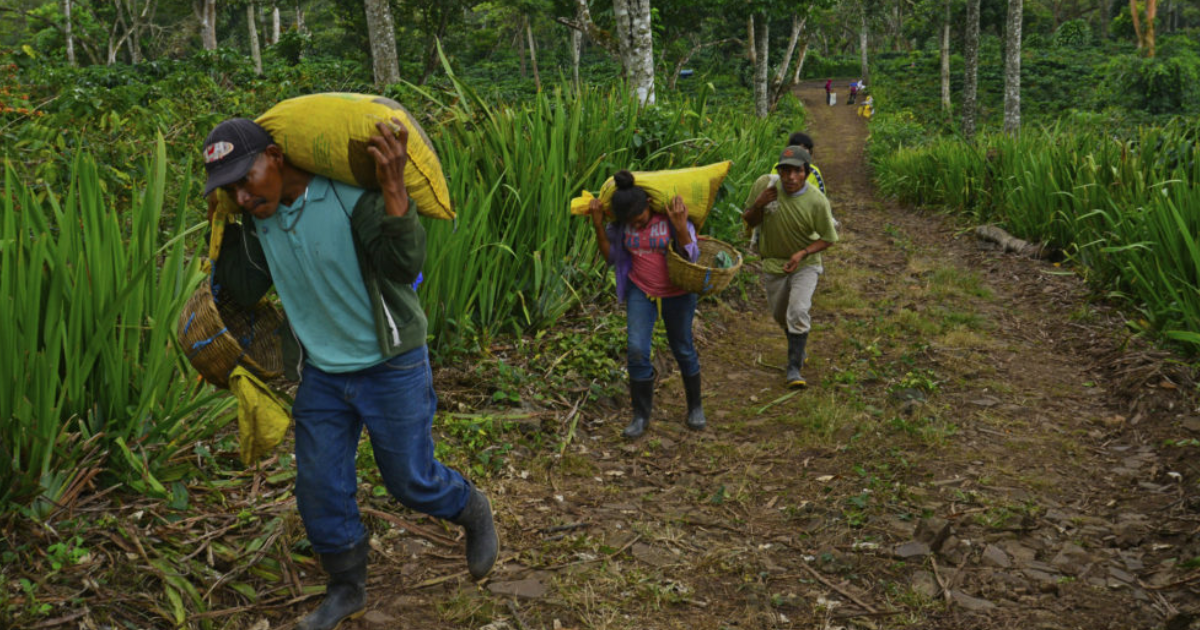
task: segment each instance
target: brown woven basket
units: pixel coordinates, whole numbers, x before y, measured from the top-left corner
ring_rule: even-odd
[[[227,389],[230,374],[239,364],[261,378],[269,379],[281,376],[283,367],[280,334],[283,318],[277,309],[264,299],[250,309],[241,309],[230,302],[221,305],[214,299],[209,278],[205,279],[182,309],[177,325],[177,337],[190,362],[208,383]]]
[[[733,246],[712,238],[700,236],[698,242],[700,253],[696,263],[691,263],[678,254],[673,247],[669,248],[668,259],[668,275],[671,283],[682,289],[704,296],[721,291],[727,286],[742,266],[742,255]],[[717,268],[712,266],[717,255],[722,250],[735,260],[735,264],[728,268]]]

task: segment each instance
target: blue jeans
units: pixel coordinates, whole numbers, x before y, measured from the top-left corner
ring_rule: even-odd
[[[627,335],[628,339],[627,362],[630,379],[641,381],[654,379],[654,371],[650,360],[653,329],[659,314],[657,302],[653,301],[638,287],[631,282],[627,302]],[[670,348],[683,376],[692,376],[700,372],[699,358],[693,344],[692,324],[699,296],[693,292],[680,296],[661,299],[662,314]]]
[[[409,508],[446,520],[458,516],[465,507],[471,487],[461,474],[435,460],[431,427],[437,403],[426,346],[395,356],[371,368],[344,374],[331,374],[307,363],[293,408],[297,469],[296,494],[299,511],[313,549],[319,553],[339,553],[349,550],[366,537],[356,500],[356,451],[364,424],[367,428],[378,468],[389,493]]]

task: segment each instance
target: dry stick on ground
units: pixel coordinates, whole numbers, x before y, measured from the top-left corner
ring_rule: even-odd
[[[362,507],[360,512],[380,518],[429,540],[445,546],[454,546],[458,544],[456,540],[438,534],[393,515],[374,508],[366,507]]]
[[[952,596],[950,591],[946,584],[943,580],[938,569],[936,558],[930,557],[935,578],[939,586],[942,590],[943,596],[947,603],[950,603]]]
[[[880,612],[861,600],[853,594],[829,581],[818,572],[806,564],[801,564],[801,567],[813,577],[828,587],[836,591],[853,602],[861,608],[872,614],[877,614]]]
[[[1005,252],[1014,252],[1027,257],[1038,259],[1045,259],[1050,257],[1054,250],[1042,244],[1033,243],[1014,237],[1001,228],[991,225],[975,227],[974,233],[978,239],[996,243],[1002,246]]]

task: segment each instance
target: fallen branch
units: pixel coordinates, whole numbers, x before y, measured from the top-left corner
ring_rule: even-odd
[[[868,604],[864,602],[854,595],[846,590],[832,583],[815,570],[806,564],[800,565],[812,576],[823,584],[839,593],[853,602],[861,608],[872,614],[878,614],[878,611]]]
[[[1048,259],[1055,253],[1054,249],[1038,243],[1033,243],[1014,237],[1001,228],[993,225],[986,225],[975,228],[974,233],[978,239],[999,244],[1005,252],[1014,252],[1020,255],[1036,259]]]

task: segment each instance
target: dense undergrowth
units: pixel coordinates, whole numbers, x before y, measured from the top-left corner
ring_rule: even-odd
[[[1044,243],[1063,252],[1091,282],[1099,294],[1124,300],[1137,313],[1130,327],[1167,339],[1189,354],[1200,353],[1200,221],[1198,127],[1190,114],[1199,111],[1200,46],[1183,35],[1165,38],[1157,59],[1143,59],[1121,45],[1034,48],[1022,54],[1022,129],[1016,137],[999,133],[1003,107],[1003,67],[980,66],[980,136],[966,142],[958,132],[961,111],[940,112],[936,51],[882,56],[874,86],[878,114],[872,119],[868,153],[881,191],[908,203],[939,206],[969,215],[975,222],[999,224],[1018,237]],[[952,73],[953,102],[961,103],[961,60],[955,58]]]

